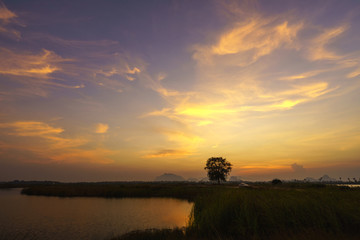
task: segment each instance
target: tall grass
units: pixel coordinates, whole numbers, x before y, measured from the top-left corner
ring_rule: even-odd
[[[323,188],[309,188],[301,189],[283,188],[271,189],[267,188],[255,189],[225,189],[207,196],[200,196],[195,202],[191,215],[190,222],[188,228],[188,233],[201,237],[205,237],[211,239],[221,239],[225,238],[234,239],[263,239],[270,238],[275,236],[286,239],[309,235],[320,236],[340,236],[344,235],[353,236],[359,236],[360,216],[360,191],[349,189],[343,189],[331,187]]]

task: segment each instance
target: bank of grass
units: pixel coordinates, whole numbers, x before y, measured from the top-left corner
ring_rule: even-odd
[[[23,188],[22,194],[31,195],[53,196],[62,197],[97,197],[114,198],[137,197],[167,197],[183,199],[190,201],[194,201],[198,195],[207,195],[219,188],[220,190],[223,186],[216,186],[209,184],[183,183],[165,183],[161,182],[157,183],[152,183],[61,183],[50,185],[33,185]]]
[[[244,239],[261,239],[270,238],[278,236],[282,239],[291,239],[297,236],[311,235],[318,236],[343,236],[343,235],[360,237],[360,191],[357,189],[345,189],[329,186],[321,188],[273,188],[251,189],[227,189],[223,191],[214,193],[210,196],[202,196],[196,199],[188,228],[189,232],[201,237],[212,238],[223,237],[233,239],[239,238]]]
[[[210,194],[200,195],[196,198],[188,226],[183,230],[157,230],[137,231],[126,234],[114,239],[118,240],[143,239],[247,239],[325,239],[360,239],[360,189],[352,189],[321,185],[302,184],[298,185],[287,184],[275,187],[267,185],[261,185],[256,188],[242,189],[228,187],[218,188]]]

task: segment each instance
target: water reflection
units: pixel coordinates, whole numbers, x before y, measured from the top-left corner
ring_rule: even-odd
[[[360,187],[360,184],[337,184],[337,186],[341,186],[353,188],[358,187]]]
[[[169,228],[185,226],[192,204],[186,201],[167,198],[135,198],[115,199],[93,198],[63,198],[20,195],[20,189],[14,189],[12,190],[0,190],[0,239],[50,239],[54,240],[61,239],[104,239],[122,234],[128,231],[139,229],[154,228]]]

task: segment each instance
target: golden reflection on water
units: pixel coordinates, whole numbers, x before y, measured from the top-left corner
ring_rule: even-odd
[[[192,204],[186,201],[176,199],[162,198],[132,198],[116,199],[94,198],[65,198],[51,197],[29,196],[20,195],[20,190],[11,190],[9,191],[0,191],[0,239],[23,239],[27,236],[32,236],[32,239],[50,239],[54,240],[61,239],[105,239],[110,237],[119,235],[132,230],[152,228],[169,228],[185,226]]]

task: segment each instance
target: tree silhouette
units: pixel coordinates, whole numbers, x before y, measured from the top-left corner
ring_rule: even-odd
[[[217,181],[219,185],[221,181],[226,181],[226,177],[229,175],[233,165],[224,158],[220,157],[212,157],[207,160],[205,170],[207,170],[207,174],[210,180],[213,181]]]

